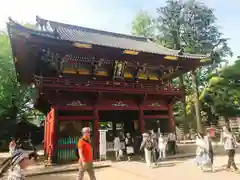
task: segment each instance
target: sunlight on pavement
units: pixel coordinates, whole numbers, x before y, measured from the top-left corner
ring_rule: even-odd
[[[232,180],[239,180],[240,175],[233,172],[226,172],[223,167],[227,162],[227,156],[219,156],[215,158],[216,173],[213,173],[206,169],[206,172],[202,172],[199,168],[197,168],[192,159],[176,160],[161,162],[158,167],[154,168],[148,168],[144,162],[123,162],[113,163],[111,168],[96,169],[96,176],[97,180],[113,180],[111,179],[118,180],[126,179],[137,180],[158,180],[162,178],[167,176],[169,180],[183,179],[186,180],[200,180],[204,179],[219,180],[231,179]],[[26,179],[31,180],[76,180],[76,172],[72,173],[68,173],[49,175],[32,177]],[[237,164],[240,166],[240,156],[237,156],[236,159]],[[85,180],[89,179],[87,172],[84,177]]]

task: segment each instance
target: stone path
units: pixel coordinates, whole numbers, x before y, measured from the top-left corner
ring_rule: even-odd
[[[112,168],[106,168],[104,169],[100,169],[95,171],[97,180],[125,180],[129,179],[134,180],[147,180],[131,173],[123,172],[120,170]],[[62,174],[58,174],[41,176],[29,177],[25,180],[50,180],[48,179],[55,180],[76,180],[76,173],[66,173]],[[89,178],[87,174],[85,174],[84,180],[88,180]]]
[[[224,171],[222,165],[226,164],[227,158],[226,156],[218,156],[215,161],[217,173],[206,172],[202,172],[194,164],[192,159],[178,160],[174,160],[165,162],[159,165],[160,167],[151,169],[147,168],[145,163],[139,162],[126,162],[112,163],[112,167],[108,168],[100,169],[96,170],[96,176],[98,180],[102,179],[107,180],[113,180],[111,179],[118,180],[126,179],[137,180],[157,180],[168,177],[168,180],[184,179],[185,180],[200,180],[204,179],[221,180],[231,179],[232,180],[239,180],[240,174],[233,172],[228,172]],[[67,173],[50,175],[30,177],[26,179],[33,180],[46,180],[50,179],[53,180],[76,180],[76,172],[72,173]],[[236,162],[240,165],[240,154],[236,158]],[[85,180],[89,179],[88,178],[87,174],[84,179]]]
[[[0,153],[0,166],[4,160],[9,157],[9,153]]]

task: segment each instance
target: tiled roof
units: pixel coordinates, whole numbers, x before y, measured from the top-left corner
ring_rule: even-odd
[[[51,29],[51,31],[57,32],[59,40],[60,39],[75,42],[79,42],[88,44],[104,46],[108,47],[125,49],[130,50],[134,50],[134,51],[150,53],[162,55],[177,56],[186,58],[197,59],[205,58],[208,57],[204,55],[192,54],[184,53],[183,55],[179,55],[177,50],[173,50],[159,45],[147,38],[128,35],[121,34],[88,28],[78,26],[70,25],[52,21],[41,19],[43,21],[47,22],[48,27],[45,29]],[[38,34],[45,36],[45,34],[39,32]]]

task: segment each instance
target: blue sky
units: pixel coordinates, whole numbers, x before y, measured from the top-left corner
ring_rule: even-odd
[[[151,1],[143,0],[6,0],[2,5],[0,13],[0,28],[5,28],[7,19],[10,15],[14,19],[21,22],[31,22],[35,23],[35,19],[36,15],[47,19],[83,26],[122,33],[127,33],[128,35],[131,31],[131,23],[136,13],[142,10],[146,10],[153,14],[155,13],[156,7],[164,6],[165,0],[149,0]],[[218,24],[225,36],[231,39],[229,43],[235,55],[240,55],[240,49],[238,48],[240,40],[240,0],[231,0],[227,1],[223,0],[200,0],[209,6],[215,9],[216,15],[218,19]]]

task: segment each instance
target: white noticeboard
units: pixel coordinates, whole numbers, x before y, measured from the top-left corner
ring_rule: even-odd
[[[99,130],[99,137],[100,135],[99,140],[100,144],[99,145],[100,161],[102,160],[106,160],[107,158],[107,147],[106,134],[107,130]]]

